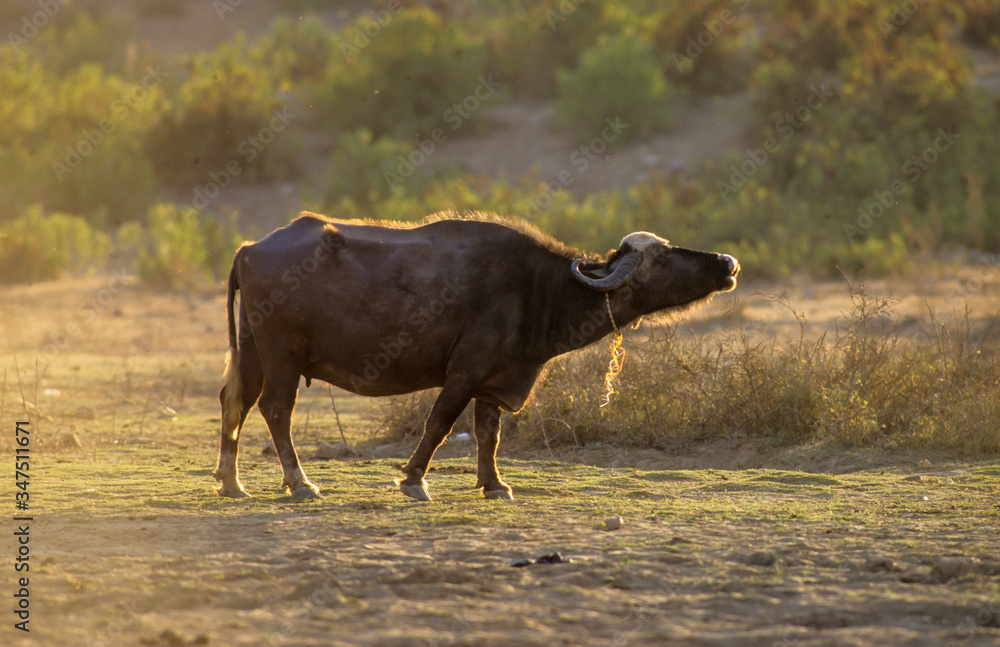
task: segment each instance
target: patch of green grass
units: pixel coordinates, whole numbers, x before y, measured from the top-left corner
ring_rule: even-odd
[[[916,523],[956,516],[966,519],[996,519],[1000,514],[988,501],[995,501],[1000,491],[995,475],[999,467],[989,463],[933,484],[908,478],[903,472],[862,472],[819,480],[806,473],[747,470],[711,475],[704,471],[676,471],[665,481],[662,472],[623,470],[609,476],[607,470],[541,461],[502,461],[504,476],[515,490],[515,502],[485,501],[474,487],[475,475],[465,473],[469,459],[443,459],[428,479],[435,501],[427,505],[407,499],[391,484],[397,473],[392,460],[334,461],[306,466],[307,472],[326,494],[325,500],[295,504],[279,489],[280,471],[276,461],[253,458],[242,462],[242,481],[255,498],[244,502],[221,499],[214,494],[215,483],[210,474],[215,452],[192,444],[187,447],[125,447],[101,449],[58,461],[41,456],[33,466],[41,515],[109,515],[139,518],[164,515],[316,515],[385,530],[494,527],[527,528],[550,525],[554,519],[577,519],[581,527],[593,527],[608,516],[622,514],[628,524],[689,523],[740,519],[752,525],[776,527],[847,523],[876,526],[890,521]]]

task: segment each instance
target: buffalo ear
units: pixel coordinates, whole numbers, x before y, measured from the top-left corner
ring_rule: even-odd
[[[345,241],[344,237],[340,230],[332,223],[328,223],[324,225],[320,238],[320,242],[323,248],[330,252],[334,252],[344,246]]]

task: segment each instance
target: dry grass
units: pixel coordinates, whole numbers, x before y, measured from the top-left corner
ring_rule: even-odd
[[[777,446],[819,441],[834,446],[896,450],[934,450],[969,458],[1000,454],[1000,327],[995,319],[974,323],[967,311],[918,326],[895,315],[889,300],[867,294],[864,287],[850,286],[853,306],[832,331],[808,340],[805,317],[785,301],[775,299],[799,321],[801,334],[793,340],[755,335],[744,323],[738,311],[730,312],[728,332],[687,336],[682,329],[646,328],[644,341],[627,339],[628,355],[609,407],[600,408],[604,390],[601,380],[609,358],[605,343],[555,360],[529,406],[505,422],[505,446],[511,450],[611,444],[683,452],[704,441],[748,439]],[[435,393],[425,393],[387,401],[377,412],[377,430],[394,440],[418,436]],[[456,426],[456,432],[469,431],[468,412]]]

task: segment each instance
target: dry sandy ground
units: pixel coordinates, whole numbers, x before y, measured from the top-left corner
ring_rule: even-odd
[[[928,509],[879,521],[847,512],[827,521],[795,522],[795,513],[755,519],[752,498],[764,497],[779,511],[800,495],[770,493],[731,497],[704,487],[700,499],[733,499],[728,516],[685,519],[627,517],[620,531],[597,531],[586,514],[558,514],[539,520],[551,494],[523,495],[529,502],[509,504],[536,513],[514,526],[471,521],[429,523],[420,511],[393,528],[378,519],[401,504],[383,503],[372,486],[374,505],[251,506],[239,514],[196,514],[167,510],[137,515],[109,512],[99,518],[47,514],[36,526],[38,559],[32,637],[12,637],[8,625],[0,629],[6,645],[370,645],[374,646],[533,645],[829,646],[908,645],[985,647],[1000,642],[1000,629],[990,626],[998,615],[995,519],[957,519]],[[856,492],[838,491],[857,512],[885,503],[899,505],[894,495],[877,502],[859,486]],[[513,568],[512,561],[557,550],[574,562]],[[673,483],[662,483],[648,495],[674,499]],[[812,505],[832,505],[816,495]],[[455,514],[460,506],[437,503]]]

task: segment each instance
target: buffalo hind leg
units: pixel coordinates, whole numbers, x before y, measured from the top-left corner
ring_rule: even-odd
[[[511,488],[501,480],[496,464],[496,453],[499,442],[501,417],[501,412],[497,405],[486,403],[477,399],[475,403],[474,413],[475,419],[475,433],[477,444],[477,488],[481,488],[486,499],[496,499],[513,500]]]
[[[263,384],[263,390],[258,406],[267,425],[283,471],[282,485],[287,488],[294,499],[323,498],[319,490],[304,474],[290,436],[291,419],[297,395],[299,373],[277,372],[273,374],[269,373]]]
[[[400,489],[403,493],[418,500],[427,501],[431,500],[424,477],[433,454],[451,430],[456,420],[471,400],[471,396],[464,387],[451,387],[446,385],[439,395],[427,419],[424,431],[418,446],[402,470],[408,477],[397,482]]]
[[[219,397],[222,408],[222,423],[220,450],[217,467],[214,472],[214,477],[222,483],[216,491],[219,496],[235,498],[249,497],[238,477],[238,449],[242,428],[249,412],[253,407],[261,393],[263,381],[263,374],[253,337],[240,338],[240,349],[238,366],[229,358],[226,383],[220,391]],[[226,396],[231,393],[235,395],[231,398]],[[240,410],[234,410],[238,405]]]

